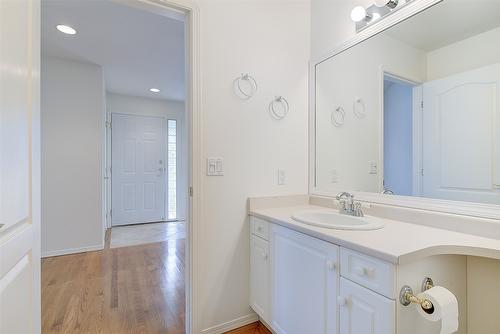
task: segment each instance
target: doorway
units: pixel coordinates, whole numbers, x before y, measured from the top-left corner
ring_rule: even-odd
[[[136,224],[184,221],[186,216],[185,193],[182,189],[187,189],[187,172],[185,168],[187,157],[183,145],[186,141],[184,128],[182,129],[184,117],[182,111],[174,115],[162,117],[115,113],[111,113],[110,134],[110,159],[107,163],[110,173],[111,195],[104,196],[109,200],[111,227]]]
[[[392,75],[384,73],[383,90],[383,155],[384,159],[383,164],[383,190],[384,194],[391,194],[406,196],[411,196],[416,192],[415,179],[415,164],[418,163],[418,152],[421,145],[416,139],[420,130],[417,127],[419,123],[414,120],[419,117],[418,110],[415,106],[415,100],[420,95],[417,90],[419,86],[414,82]]]
[[[42,5],[42,130],[47,136],[42,142],[44,153],[44,198],[54,197],[53,201],[45,201],[42,213],[58,213],[49,219],[46,215],[42,232],[53,239],[53,250],[45,253],[42,265],[42,329],[48,333],[81,331],[136,332],[135,325],[157,332],[189,333],[190,312],[189,232],[180,233],[176,220],[189,221],[188,185],[191,181],[191,171],[188,114],[193,108],[189,98],[191,59],[185,48],[188,44],[186,13],[143,2],[89,1],[66,2],[46,0]],[[74,322],[70,316],[83,301],[76,300],[70,305],[53,301],[69,300],[72,296],[83,296],[89,304],[101,306],[94,311],[85,309],[85,321]],[[142,318],[141,324],[127,321],[150,311],[142,308],[146,303],[164,316],[158,317],[153,313]],[[162,49],[162,44],[152,38],[148,31],[163,37],[163,42],[175,44],[179,51]],[[114,228],[131,231],[120,240],[127,243],[113,242]],[[62,231],[72,231],[58,236],[47,229],[56,222]],[[131,285],[145,281],[153,283],[148,288]],[[128,291],[142,291],[142,296],[130,296]],[[69,161],[71,166],[63,166],[56,161]],[[142,237],[138,244],[129,236]],[[96,285],[88,287],[89,276]],[[63,32],[57,28],[61,23],[66,27]],[[157,239],[143,239],[147,234]],[[163,291],[176,291],[167,295]],[[66,217],[66,211],[74,216]],[[163,312],[174,308],[175,312]]]

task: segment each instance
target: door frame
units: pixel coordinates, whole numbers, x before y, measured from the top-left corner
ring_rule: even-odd
[[[186,59],[185,63],[186,83],[186,98],[185,103],[187,139],[188,169],[188,184],[189,188],[185,200],[187,204],[186,231],[186,272],[185,293],[186,297],[185,324],[187,334],[201,332],[201,316],[198,299],[199,293],[198,264],[199,244],[199,232],[201,219],[203,180],[203,163],[204,149],[202,141],[201,80],[200,49],[200,11],[194,0],[111,0],[121,4],[152,12],[159,15],[170,17],[172,10],[185,15]],[[105,164],[103,164],[103,175],[107,176]],[[104,117],[108,118],[109,114],[106,110]]]
[[[390,78],[412,86],[413,93],[415,93],[415,88],[423,85],[423,83],[416,79],[412,79],[394,72],[386,69],[382,66],[380,66],[380,75],[381,79],[380,88],[380,110],[381,110],[379,122],[380,126],[379,141],[381,143],[379,147],[379,172],[379,188],[382,193],[385,189],[384,183],[385,175],[385,156],[384,152],[385,144],[385,126],[384,122],[385,114],[385,79]],[[423,98],[421,91],[419,96],[412,95],[412,122],[413,132],[412,136],[413,146],[412,148],[413,152],[412,188],[413,196],[420,196],[415,193],[416,188],[420,194],[422,175],[415,170],[421,169],[422,163],[422,152],[423,148],[421,140],[422,140],[422,108],[418,105]]]

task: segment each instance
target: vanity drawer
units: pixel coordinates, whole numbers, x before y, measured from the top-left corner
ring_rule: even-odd
[[[395,292],[396,272],[395,267],[393,264],[344,248],[340,248],[340,271],[342,276],[363,286],[381,294],[391,299],[395,299]]]
[[[265,240],[269,240],[269,223],[266,221],[256,217],[251,216],[250,219],[250,224],[251,234],[255,235]]]

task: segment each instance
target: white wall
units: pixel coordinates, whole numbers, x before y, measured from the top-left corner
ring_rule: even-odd
[[[455,74],[500,62],[500,27],[461,41],[430,52],[427,54],[427,80],[429,81],[445,77],[450,75]]]
[[[185,119],[185,111],[184,102],[122,95],[108,92],[106,96],[107,113],[117,113],[150,116],[157,116],[177,120],[177,141],[178,145],[177,164],[177,209],[178,219],[182,220],[186,219],[187,205],[186,201],[188,185],[188,168],[187,135]]]
[[[199,252],[195,255],[199,264],[196,301],[201,318],[195,330],[221,330],[218,326],[227,322],[232,325],[249,318],[253,313],[249,307],[249,225],[247,213],[247,197],[254,196],[307,193],[307,129],[308,115],[307,92],[309,47],[309,1],[295,0],[262,0],[246,1],[226,0],[216,1],[200,0],[199,4],[201,23],[201,43],[203,136],[204,150],[207,157],[224,157],[224,177],[204,177],[202,221],[197,232],[200,237]],[[234,96],[231,82],[243,72],[252,74],[259,83],[259,90],[251,100],[243,101]],[[268,104],[275,95],[284,95],[290,103],[290,112],[283,121],[272,120],[268,112]],[[277,168],[286,170],[287,185],[277,186]]]
[[[104,239],[102,216],[102,158],[104,87],[102,68],[94,65],[53,58],[43,57],[41,71],[42,188],[42,252],[44,256],[102,248]]]

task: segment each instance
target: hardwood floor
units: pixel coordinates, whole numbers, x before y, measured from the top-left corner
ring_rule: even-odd
[[[42,259],[42,334],[63,333],[142,334],[185,334],[185,240],[181,239],[143,245],[109,249],[110,234],[107,233],[105,250]],[[226,333],[228,334],[272,334],[263,324],[257,322]]]
[[[42,260],[42,333],[101,333],[112,334],[143,333],[152,334],[157,333],[178,334],[185,333],[185,239],[180,239],[157,243],[128,247],[109,249],[109,243],[104,251],[93,252],[49,258]]]
[[[240,328],[228,332],[225,334],[272,334],[263,324],[259,322],[255,322],[255,323],[250,324]]]

